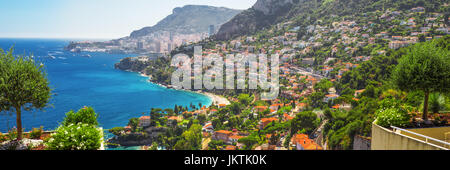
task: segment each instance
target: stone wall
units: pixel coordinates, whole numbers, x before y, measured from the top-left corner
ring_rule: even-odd
[[[371,150],[371,139],[369,138],[359,136],[355,136],[354,139],[353,146],[353,150]]]

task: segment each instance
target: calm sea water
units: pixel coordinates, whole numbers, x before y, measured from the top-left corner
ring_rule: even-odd
[[[201,103],[204,105],[210,105],[211,101],[208,97],[199,94],[181,91],[166,89],[148,82],[148,78],[140,76],[139,74],[114,69],[114,64],[118,62],[123,58],[136,55],[123,55],[100,53],[86,53],[76,54],[64,51],[64,46],[68,44],[71,40],[33,39],[0,39],[0,47],[6,51],[13,45],[15,49],[14,54],[30,56],[33,54],[35,60],[41,62],[45,65],[49,80],[54,94],[51,99],[50,104],[54,106],[45,109],[45,111],[35,111],[23,113],[22,118],[23,126],[25,130],[29,130],[34,127],[44,126],[44,129],[50,130],[56,128],[63,119],[66,112],[73,110],[77,110],[85,106],[92,106],[99,115],[100,126],[106,129],[119,126],[125,126],[130,118],[142,116],[144,112],[148,115],[150,108],[173,108],[175,104],[180,105],[187,106],[191,103],[196,104]],[[15,114],[8,114],[0,113],[0,131],[5,132],[16,125]],[[89,54],[90,58],[85,56]]]

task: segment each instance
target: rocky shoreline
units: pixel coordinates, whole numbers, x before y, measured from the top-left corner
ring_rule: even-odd
[[[191,90],[181,89],[176,89],[169,85],[162,84],[152,81],[152,77],[149,75],[144,74],[146,73],[139,72],[141,76],[149,78],[148,81],[149,82],[153,84],[157,85],[163,88],[170,89],[178,90],[182,91],[195,93],[207,96],[211,100],[212,104],[217,105],[223,104],[227,105],[231,104],[229,100],[226,98],[212,93],[204,92],[200,90],[195,91]],[[132,72],[134,71],[128,70],[126,70]]]
[[[172,86],[168,84],[155,81],[152,77],[151,75],[146,74],[143,70],[149,66],[149,64],[148,60],[145,60],[145,57],[129,57],[123,59],[118,63],[115,64],[115,68],[120,70],[137,73],[144,77],[147,77],[149,82],[153,84],[157,85],[163,88],[179,90],[189,92],[200,94],[206,96],[210,99],[212,104],[217,105],[222,105],[220,104],[228,105],[231,103],[230,102],[227,98],[207,92],[205,92],[201,90],[192,90],[180,89],[176,89]]]
[[[165,128],[151,127],[149,127],[144,130],[145,133],[134,133],[126,134],[118,136],[114,136],[113,138],[107,140],[107,144],[108,143],[121,146],[127,146],[125,147],[132,146],[147,146],[151,145],[155,138],[157,138],[159,134],[164,133],[165,133],[167,129]]]

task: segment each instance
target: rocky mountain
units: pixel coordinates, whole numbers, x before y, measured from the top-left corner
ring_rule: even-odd
[[[221,40],[225,40],[231,38],[235,36],[244,35],[265,27],[280,21],[291,9],[294,3],[299,3],[299,0],[258,0],[252,8],[248,9],[237,15],[230,21],[222,25],[218,32],[215,36],[216,39]]]
[[[267,28],[283,21],[292,21],[297,22],[293,25],[304,26],[309,26],[303,24],[314,24],[321,19],[328,19],[337,16],[352,18],[356,15],[372,11],[383,11],[389,9],[407,10],[420,5],[430,12],[441,12],[448,16],[449,14],[448,10],[438,11],[439,7],[437,4],[449,4],[444,0],[382,0],[384,1],[376,0],[258,0],[253,7],[240,13],[228,22],[222,25],[215,37],[218,40],[227,40],[239,36],[251,34],[264,28]]]
[[[186,5],[186,6],[173,9],[173,13],[162,20],[155,25],[150,27],[146,27],[139,30],[133,31],[129,37],[133,38],[145,36],[158,31],[165,31],[183,34],[189,34],[207,32],[210,25],[213,25],[218,28],[219,26],[228,21],[237,14],[241,12],[241,10],[237,10],[221,7],[216,7],[200,5]]]

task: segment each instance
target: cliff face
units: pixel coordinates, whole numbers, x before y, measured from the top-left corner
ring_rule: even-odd
[[[288,4],[292,4],[293,2],[293,0],[258,0],[253,7],[256,10],[264,13],[264,15],[273,15],[279,8],[284,6]]]
[[[286,14],[291,10],[293,4],[298,2],[300,0],[258,0],[252,8],[248,9],[237,15],[227,23],[223,24],[219,31],[214,37],[218,40],[226,40],[232,38],[236,36],[244,35],[273,24],[276,22],[281,21]]]
[[[187,6],[176,8],[174,9],[172,14],[168,16],[159,22],[154,26],[150,27],[146,27],[131,33],[130,37],[134,38],[144,36],[160,31],[167,31],[175,33],[186,34],[208,32],[209,25],[213,25],[218,28],[224,23],[228,21],[237,14],[241,12],[241,10],[237,10],[220,7],[216,7],[199,5],[187,5]]]
[[[144,130],[144,134],[140,133],[133,133],[125,135],[117,136],[114,137],[108,140],[109,143],[118,144],[121,146],[136,146],[151,145],[153,141],[157,138],[159,134],[163,134],[168,130],[165,128],[149,127]]]
[[[115,64],[115,68],[118,69],[126,71],[139,72],[140,72],[146,68],[148,66],[146,62],[144,62],[140,61],[135,58],[128,57],[121,60],[120,62]]]

